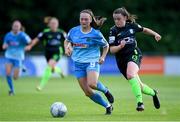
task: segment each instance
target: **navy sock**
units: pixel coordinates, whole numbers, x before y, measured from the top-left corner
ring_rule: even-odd
[[[6,76],[7,82],[11,92],[14,92],[14,89],[12,80],[11,76]]]
[[[102,82],[98,81],[97,84],[97,90],[103,92],[105,94],[108,90],[103,84]]]
[[[105,101],[101,95],[97,93],[94,93],[91,97],[90,95],[90,99],[94,101],[94,102],[99,104],[104,107],[107,108],[109,104]]]

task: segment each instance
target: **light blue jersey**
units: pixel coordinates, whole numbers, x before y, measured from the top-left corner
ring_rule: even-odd
[[[91,28],[91,31],[87,33],[83,33],[81,30],[81,26],[76,26],[70,30],[68,34],[67,39],[69,41],[73,44],[73,48],[72,57],[73,61],[83,63],[93,62],[97,62],[99,61],[100,53],[100,47],[106,47],[108,44],[106,40],[102,34],[99,30],[95,30],[94,28]]]
[[[31,40],[29,36],[24,32],[20,32],[17,34],[12,33],[14,32],[11,32],[7,33],[4,39],[4,44],[7,44],[8,46],[8,47],[5,52],[5,57],[10,59],[23,60],[24,60],[24,56],[25,58],[24,53],[25,53],[24,48],[28,43],[30,43]]]

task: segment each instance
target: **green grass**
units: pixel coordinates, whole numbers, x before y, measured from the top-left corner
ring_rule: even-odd
[[[117,76],[101,76],[100,79],[112,92],[115,98],[114,110],[111,116],[104,115],[106,109],[94,103],[88,98],[84,94],[80,88],[77,81],[74,77],[68,77],[64,79],[56,78],[52,78],[47,85],[44,90],[38,93],[35,88],[41,78],[31,78],[27,77],[21,78],[14,82],[15,86],[16,96],[8,96],[8,88],[4,78],[2,82],[0,80],[0,121],[180,121],[180,77],[150,75],[152,76],[142,76],[142,80],[147,84],[153,88],[158,89],[161,102],[161,108],[158,110],[155,109],[152,103],[152,97],[144,95],[143,96],[145,107],[145,112],[136,112],[135,108],[136,106],[135,99],[133,95],[129,84],[123,77]],[[52,103],[58,101],[64,102],[67,107],[68,111],[67,115],[63,118],[53,118],[50,114],[50,107]]]

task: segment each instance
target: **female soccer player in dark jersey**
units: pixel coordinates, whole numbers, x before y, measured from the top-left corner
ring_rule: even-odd
[[[143,101],[142,97],[142,93],[149,95],[153,97],[153,101],[155,108],[159,109],[160,108],[160,104],[157,96],[157,92],[145,84],[141,82],[140,77],[139,79],[138,73],[142,57],[141,51],[140,50],[137,46],[135,35],[138,32],[142,32],[146,34],[154,36],[155,40],[158,41],[162,38],[159,34],[148,28],[140,26],[139,24],[135,23],[136,16],[135,15],[131,15],[124,7],[116,9],[113,13],[113,17],[115,24],[110,30],[109,40],[110,50],[111,53],[115,54],[117,65],[120,71],[129,82],[131,84],[132,90],[136,99],[137,103],[137,107],[136,110],[139,111],[143,111],[144,109]]]
[[[56,65],[60,58],[60,55],[62,52],[61,48],[64,46],[62,45],[65,39],[66,34],[63,30],[59,29],[58,30],[59,23],[57,18],[53,17],[51,19],[50,17],[48,24],[49,28],[45,29],[44,31],[39,33],[38,35],[26,49],[27,50],[31,50],[32,47],[40,41],[44,41],[43,42],[45,46],[45,56],[48,63],[48,65],[45,70],[40,84],[37,88],[37,90],[42,90],[45,85],[48,81],[51,76],[52,73],[55,72],[61,75],[61,77],[64,77],[64,75],[61,69],[58,67]]]
[[[75,27],[70,30],[68,34],[67,39],[65,42],[65,52],[69,57],[72,54],[71,58],[73,59],[75,66],[75,74],[80,86],[84,92],[86,96],[96,103],[97,103],[106,108],[106,114],[110,115],[112,110],[112,105],[111,105],[114,101],[114,99],[112,95],[109,91],[103,84],[102,82],[98,81],[99,76],[100,66],[104,61],[109,48],[109,46],[107,42],[102,34],[97,28],[101,26],[103,24],[104,18],[99,17],[99,18],[100,19],[96,20],[91,10],[84,10],[80,12],[80,25]],[[103,99],[103,97],[97,92],[94,90],[98,90],[104,93],[107,98],[109,102]],[[102,55],[100,52],[100,48],[102,48]]]

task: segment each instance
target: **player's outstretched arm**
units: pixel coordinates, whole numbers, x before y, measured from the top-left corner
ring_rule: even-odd
[[[37,38],[36,38],[32,40],[30,44],[25,47],[26,52],[27,51],[30,51],[32,48],[33,47],[38,43],[39,39]]]
[[[157,41],[161,40],[161,35],[160,35],[156,32],[148,28],[143,27],[145,28],[143,28],[143,33],[154,36],[155,40]]]

